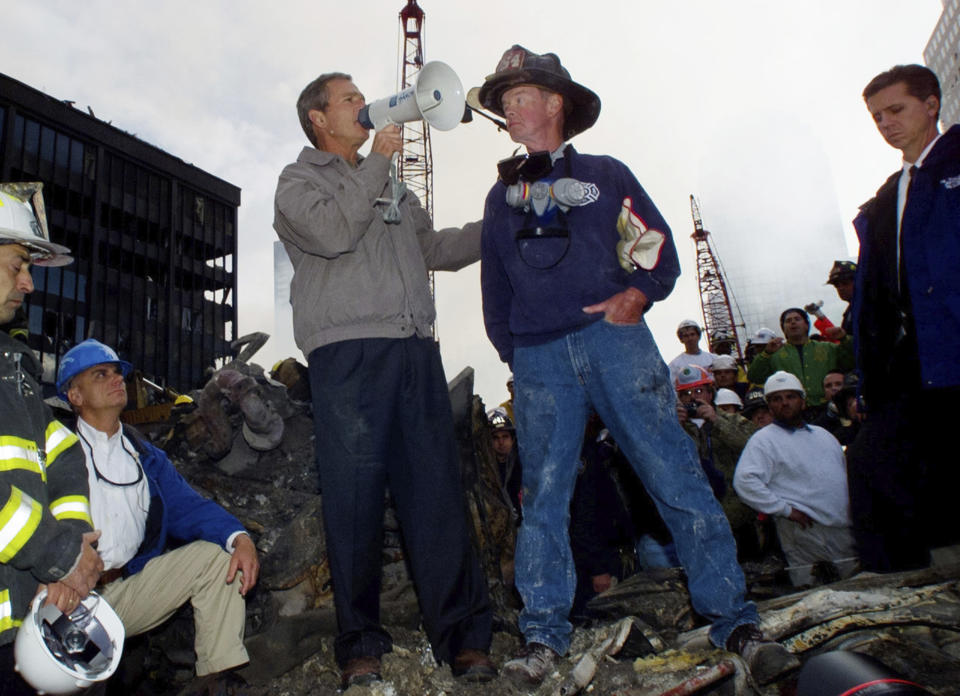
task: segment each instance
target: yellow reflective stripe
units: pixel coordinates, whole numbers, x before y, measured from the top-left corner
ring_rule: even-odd
[[[89,502],[85,496],[77,495],[65,496],[51,502],[49,506],[51,512],[57,520],[74,519],[85,521],[93,526]]]
[[[7,502],[0,511],[0,562],[7,563],[19,551],[34,532],[39,524],[42,517],[42,505],[13,485],[11,487],[11,494]]]
[[[45,473],[39,462],[39,454],[35,442],[22,438],[8,435],[0,437],[0,471],[21,469],[33,472],[41,476],[45,481]]]
[[[0,591],[0,632],[19,627],[23,621],[18,619],[14,619],[12,615],[12,606],[10,601],[9,590]]]
[[[0,435],[0,447],[10,446],[22,448],[23,449],[34,453],[34,458],[36,458],[37,447],[35,442],[32,440],[10,435]]]
[[[7,588],[0,592],[0,632],[18,627],[23,622],[13,619],[9,591]]]
[[[47,468],[51,467],[58,455],[78,441],[76,435],[58,421],[54,420],[48,424],[46,435],[46,464]]]

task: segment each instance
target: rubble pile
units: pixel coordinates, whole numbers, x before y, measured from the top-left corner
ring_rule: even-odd
[[[239,692],[251,696],[337,694],[340,681],[332,653],[336,626],[321,514],[323,499],[314,462],[313,425],[305,373],[289,360],[274,369],[272,379],[257,365],[238,360],[213,373],[204,388],[191,394],[194,403],[175,407],[167,423],[141,427],[165,450],[190,484],[237,516],[255,538],[262,564],[259,584],[248,598],[246,642],[252,661],[240,674],[249,684]],[[870,655],[936,694],[954,694],[960,684],[960,565],[882,576],[864,575],[799,593],[786,594],[775,568],[747,567],[752,595],[761,600],[762,629],[803,659],[830,650],[854,650]],[[651,696],[658,694],[792,694],[797,674],[763,688],[754,685],[739,657],[713,648],[706,639],[705,623],[691,608],[682,571],[677,569],[636,574],[590,602],[591,624],[575,630],[570,654],[535,693],[568,696],[579,693]],[[514,512],[498,481],[481,399],[473,394],[473,372],[468,367],[450,383],[467,502],[497,619],[492,658],[501,665],[521,646],[516,627],[517,598],[511,587],[515,530]],[[462,684],[435,662],[419,624],[417,600],[405,566],[400,530],[389,506],[384,521],[382,620],[395,640],[394,652],[383,657],[383,683],[347,690],[349,695],[523,694],[502,679],[486,685]],[[188,606],[159,630],[128,642],[123,664],[107,693],[176,694],[192,673],[192,618]]]

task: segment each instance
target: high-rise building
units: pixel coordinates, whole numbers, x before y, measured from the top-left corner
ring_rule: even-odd
[[[940,81],[942,94],[940,119],[944,129],[960,122],[960,0],[942,0],[943,12],[924,50],[923,55],[927,66],[936,73]]]
[[[42,181],[51,240],[70,247],[76,262],[62,268],[33,268],[35,291],[28,299],[27,310],[31,346],[42,354],[45,384],[52,383],[62,353],[77,342],[92,336],[110,345],[151,379],[182,392],[200,385],[207,367],[228,356],[237,325],[237,211],[240,201],[240,189],[73,106],[0,74],[0,181]]]
[[[712,245],[724,272],[737,324],[743,318],[741,344],[763,326],[780,334],[779,317],[783,310],[823,300],[823,313],[839,326],[845,306],[833,287],[825,284],[834,260],[850,259],[844,236],[844,225],[825,151],[817,138],[799,121],[783,115],[778,122],[783,133],[790,133],[789,139],[767,129],[731,128],[727,140],[714,142],[705,163],[703,183],[699,187],[704,227],[711,232]],[[679,252],[695,259],[692,242],[686,249],[678,244]],[[746,150],[738,145],[752,137],[754,147]]]

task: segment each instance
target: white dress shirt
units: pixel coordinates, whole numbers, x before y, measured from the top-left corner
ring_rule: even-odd
[[[140,464],[138,452],[123,434],[122,428],[110,436],[92,427],[82,419],[78,417],[77,430],[87,462],[91,512],[95,529],[102,531],[97,547],[106,570],[122,567],[134,557],[143,540],[150,501],[149,484]]]

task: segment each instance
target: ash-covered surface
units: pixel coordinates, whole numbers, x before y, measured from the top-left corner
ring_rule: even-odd
[[[589,603],[594,623],[574,629],[571,651],[539,689],[517,688],[502,678],[486,684],[463,683],[453,677],[448,666],[437,667],[419,621],[417,603],[404,562],[401,533],[389,506],[384,521],[382,620],[394,640],[394,651],[382,657],[383,682],[339,692],[340,676],[332,654],[336,626],[321,517],[322,497],[315,469],[311,409],[295,371],[287,387],[267,379],[260,367],[235,361],[213,376],[205,389],[193,393],[195,406],[175,409],[168,423],[142,427],[168,452],[180,472],[202,493],[214,499],[242,521],[257,543],[262,565],[260,583],[248,597],[246,641],[252,662],[240,672],[247,684],[229,686],[221,693],[260,696],[347,694],[351,696],[571,694],[579,693],[648,696],[665,693],[782,695],[795,693],[796,672],[763,689],[754,686],[737,657],[711,647],[705,637],[705,622],[693,612],[680,569],[636,574]],[[960,564],[880,577],[863,575],[796,594],[785,580],[782,561],[745,564],[751,597],[758,601],[764,630],[804,660],[825,651],[848,648],[874,656],[900,674],[938,694],[960,694]],[[491,656],[499,667],[522,645],[516,626],[517,599],[510,585],[516,531],[509,503],[499,485],[481,400],[472,394],[472,372],[468,368],[450,383],[467,503],[497,620]],[[121,668],[106,688],[108,694],[168,695],[190,692],[194,658],[192,612],[185,606],[173,619],[149,634],[128,640]]]

